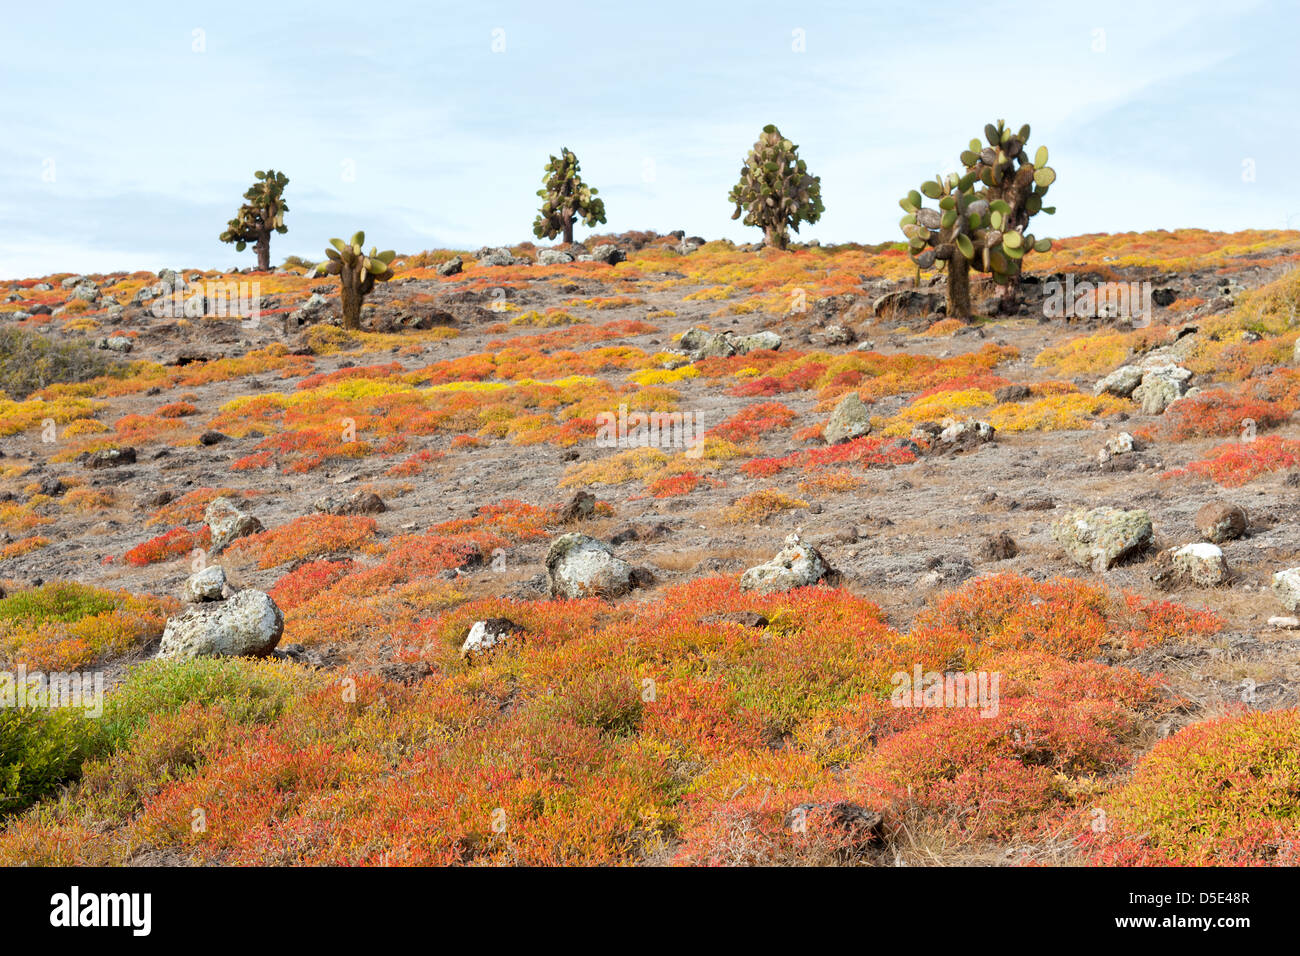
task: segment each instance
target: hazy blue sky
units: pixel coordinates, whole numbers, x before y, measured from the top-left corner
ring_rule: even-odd
[[[1047,144],[1059,176],[1051,197],[1061,211],[1035,230],[1047,235],[1197,226],[1219,229],[1300,227],[1297,177],[1300,13],[1294,0],[919,3],[831,2],[529,2],[388,3],[381,16],[367,3],[44,2],[6,5],[0,32],[0,277],[172,266],[222,267],[254,261],[216,240],[257,168],[276,167],[288,173],[289,234],[272,240],[273,261],[294,253],[318,258],[328,238],[364,228],[376,243],[403,251],[528,240],[546,155],[568,145],[606,201],[610,230],[680,228],[706,237],[759,238],[731,218],[726,196],[750,144],[765,123],[776,123],[821,177],[827,213],[803,237],[872,242],[897,238],[898,198],[925,177],[955,168],[959,151],[992,118],[1033,124],[1032,145]]]

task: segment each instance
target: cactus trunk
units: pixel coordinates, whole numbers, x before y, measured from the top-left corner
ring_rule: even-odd
[[[565,222],[563,232],[563,242],[567,245],[573,243],[574,221],[572,217],[568,217]]]
[[[788,243],[788,237],[786,232],[783,228],[773,225],[769,225],[764,229],[766,242],[769,247],[785,250]]]
[[[947,266],[948,277],[946,303],[946,313],[948,317],[969,321],[971,317],[971,310],[969,280],[969,262],[961,255],[955,252]]]
[[[258,238],[254,246],[254,248],[257,258],[257,267],[258,271],[265,272],[270,271],[270,242],[269,233],[263,233]]]
[[[360,330],[360,316],[362,297],[355,277],[351,277],[345,272],[342,276],[342,320],[343,328],[349,330]]]

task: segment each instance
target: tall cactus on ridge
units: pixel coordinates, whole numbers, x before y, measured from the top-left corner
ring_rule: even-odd
[[[248,243],[253,243],[257,258],[258,271],[270,271],[270,236],[272,232],[283,234],[288,231],[284,223],[284,214],[290,210],[283,198],[283,192],[289,181],[288,176],[273,170],[255,172],[256,182],[244,194],[245,201],[219,237],[220,241],[235,244],[237,251],[243,252]]]
[[[316,267],[319,271],[340,277],[342,288],[342,306],[343,328],[353,330],[360,329],[360,311],[365,298],[373,289],[376,281],[387,281],[393,277],[391,264],[397,254],[393,251],[376,252],[373,246],[368,254],[363,252],[364,232],[358,231],[348,243],[336,238],[330,240],[331,247],[325,250],[327,259]]]
[[[538,238],[553,239],[562,233],[565,245],[573,242],[573,230],[575,222],[580,219],[589,227],[606,222],[604,202],[597,197],[598,190],[588,186],[581,180],[579,163],[575,154],[567,148],[563,148],[559,157],[551,156],[545,170],[544,188],[536,193],[544,201],[532,229]]]
[[[1027,124],[1015,132],[1002,120],[985,126],[986,146],[974,138],[960,156],[966,172],[936,176],[899,201],[906,214],[900,222],[912,258],[920,268],[947,268],[947,315],[968,320],[971,316],[969,273],[972,268],[987,274],[1002,287],[1000,308],[1007,312],[1015,303],[1024,256],[1030,251],[1045,252],[1051,249],[1050,239],[1037,239],[1026,231],[1030,218],[1039,212],[1054,214],[1055,207],[1043,206],[1043,199],[1057,175],[1048,162],[1048,148],[1040,146],[1030,161],[1026,146],[1031,130]],[[925,197],[939,202],[937,210],[923,206]]]
[[[820,178],[808,174],[806,162],[798,157],[798,146],[784,138],[776,125],[765,126],[746,159],[738,182],[729,193],[729,201],[735,204],[732,220],[744,216],[743,225],[762,227],[767,245],[784,250],[789,243],[789,229],[799,232],[799,222],[816,223],[824,211],[820,191]]]

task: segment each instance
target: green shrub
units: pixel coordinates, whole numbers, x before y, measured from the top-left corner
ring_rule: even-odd
[[[236,723],[262,723],[275,721],[292,698],[315,686],[319,680],[314,673],[294,664],[275,661],[234,658],[220,659],[204,658],[193,660],[153,660],[136,666],[122,685],[109,695],[102,720],[104,736],[115,747],[119,747],[148,723],[151,715],[176,713],[191,702],[204,706],[217,706]]]
[[[35,332],[19,328],[0,328],[0,391],[17,401],[25,398],[33,392],[53,384],[81,382],[118,371],[123,367],[85,340],[57,343]]]
[[[20,811],[78,776],[83,761],[97,749],[97,726],[77,708],[3,707],[0,711],[0,817]]]
[[[89,616],[113,610],[118,605],[113,593],[73,582],[52,582],[35,589],[15,594],[0,601],[0,621],[23,621],[33,626],[51,622],[70,623]]]

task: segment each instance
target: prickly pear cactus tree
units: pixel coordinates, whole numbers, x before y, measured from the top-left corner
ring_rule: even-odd
[[[825,209],[821,200],[819,177],[809,175],[805,161],[799,158],[797,145],[784,138],[776,126],[767,124],[746,158],[738,183],[731,190],[729,199],[736,207],[731,218],[736,219],[742,216],[744,225],[762,227],[767,245],[782,249],[787,247],[791,228],[797,233],[801,222],[816,223]]]
[[[1014,310],[1024,258],[1030,251],[1045,252],[1052,248],[1050,239],[1038,239],[1026,231],[1031,217],[1040,212],[1051,214],[1056,211],[1042,202],[1057,175],[1048,163],[1048,149],[1041,145],[1032,156],[1028,153],[1029,125],[1014,131],[1001,120],[984,128],[986,143],[974,138],[960,156],[966,172],[941,175],[922,184],[899,202],[906,214],[900,222],[913,259],[921,270],[936,267],[947,272],[947,315],[969,320],[971,313],[969,279],[970,269],[989,274],[1001,287],[999,311]],[[926,198],[937,201],[937,210],[923,206]]]
[[[360,328],[360,311],[365,298],[373,289],[376,281],[387,281],[393,277],[391,264],[396,255],[394,251],[377,252],[373,247],[368,254],[363,251],[364,232],[357,232],[348,243],[336,238],[330,240],[331,248],[325,250],[327,259],[316,267],[318,271],[339,276],[341,280],[343,325],[345,329],[356,330]]]
[[[536,193],[544,201],[534,224],[533,231],[538,238],[551,239],[562,234],[564,244],[572,243],[574,223],[580,219],[588,227],[606,223],[604,201],[597,198],[598,190],[588,186],[581,179],[578,159],[572,151],[564,147],[559,157],[551,156],[545,170],[543,189]]]
[[[268,271],[270,267],[270,237],[273,232],[283,234],[288,231],[283,219],[289,208],[282,197],[289,178],[276,170],[258,171],[254,173],[256,181],[244,195],[245,201],[220,237],[221,241],[235,244],[237,251],[243,251],[249,243],[253,244],[258,259],[258,271]]]

